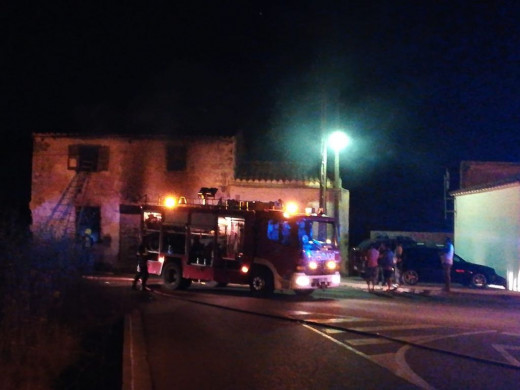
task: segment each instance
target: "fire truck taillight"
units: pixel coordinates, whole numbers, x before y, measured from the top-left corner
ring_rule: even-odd
[[[249,269],[249,267],[245,265],[244,264],[241,268],[241,272],[245,274],[248,273]]]
[[[337,263],[334,261],[329,261],[326,263],[326,267],[330,270],[335,270],[337,266]]]
[[[164,256],[160,256],[159,255],[158,260],[160,263],[164,263],[165,259],[165,258]]]

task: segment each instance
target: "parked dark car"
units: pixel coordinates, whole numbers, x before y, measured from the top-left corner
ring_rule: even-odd
[[[402,278],[404,283],[410,285],[414,285],[420,282],[425,282],[444,283],[443,270],[440,261],[440,252],[443,248],[417,245],[413,247],[403,248]],[[506,287],[506,279],[496,274],[495,270],[490,267],[477,264],[466,261],[455,253],[451,273],[451,277],[452,283],[457,283],[478,288],[484,288],[489,285],[498,285]]]

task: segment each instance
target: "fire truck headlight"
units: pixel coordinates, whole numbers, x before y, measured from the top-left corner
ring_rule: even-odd
[[[334,261],[329,261],[326,263],[326,267],[330,270],[335,270],[337,266],[336,262]]]
[[[158,260],[160,263],[164,263],[165,259],[165,258],[164,256],[160,256],[159,255]]]
[[[309,269],[314,270],[316,270],[318,267],[318,263],[315,261],[310,261],[308,265]]]
[[[245,274],[248,273],[249,269],[249,267],[245,265],[244,264],[241,268],[241,272]]]
[[[304,275],[301,275],[297,277],[295,281],[298,286],[302,287],[306,287],[310,285],[310,279],[308,276]]]

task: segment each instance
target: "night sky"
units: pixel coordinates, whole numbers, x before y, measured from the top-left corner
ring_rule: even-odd
[[[141,6],[92,1],[10,2],[2,7],[3,45],[1,64],[2,102],[1,128],[7,139],[3,144],[1,179],[4,204],[29,204],[31,132],[95,132],[152,134],[223,135],[244,134],[250,160],[320,161],[319,128],[342,129],[352,137],[352,145],[341,153],[341,172],[344,187],[351,191],[351,232],[354,243],[375,229],[436,231],[450,229],[450,222],[444,220],[443,197],[443,173],[450,168],[456,190],[458,164],[463,160],[519,162],[520,148],[520,1],[429,1],[425,0],[365,1],[212,1],[143,2]]]

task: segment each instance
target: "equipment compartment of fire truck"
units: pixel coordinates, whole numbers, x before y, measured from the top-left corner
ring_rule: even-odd
[[[257,296],[268,296],[275,290],[293,290],[298,294],[311,294],[315,289],[339,286],[340,280],[339,270],[341,257],[337,243],[336,228],[333,218],[312,214],[290,214],[287,210],[273,209],[269,203],[228,201],[225,205],[188,204],[150,205],[141,206],[142,239],[147,249],[148,267],[150,274],[161,275],[167,289],[187,289],[193,282],[215,282],[221,287],[231,284],[249,285],[250,291]]]

